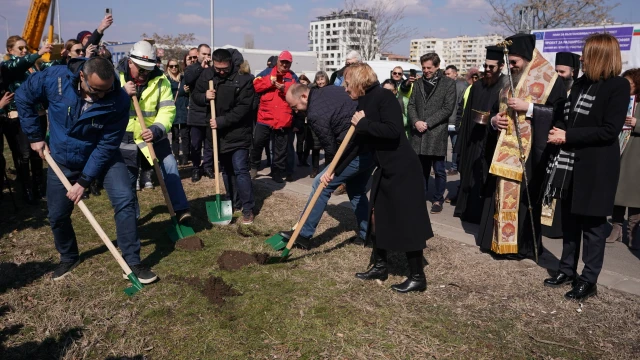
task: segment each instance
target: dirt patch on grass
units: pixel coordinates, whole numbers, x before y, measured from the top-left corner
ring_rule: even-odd
[[[223,305],[228,297],[239,296],[243,294],[238,291],[233,289],[231,285],[227,284],[222,278],[211,276],[203,280],[197,277],[186,277],[170,276],[170,280],[176,283],[185,283],[201,292],[201,294],[205,296],[210,303],[218,306]]]
[[[194,236],[179,240],[176,244],[176,247],[183,250],[190,251],[200,251],[204,248],[204,244],[202,240],[198,237],[192,237]]]
[[[237,270],[245,266],[253,264],[257,264],[261,265],[266,264],[270,256],[266,253],[254,253],[250,254],[245,252],[239,251],[224,251],[217,261],[219,266],[221,270]]]

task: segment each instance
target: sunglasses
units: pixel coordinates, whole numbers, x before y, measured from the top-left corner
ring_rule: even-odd
[[[515,66],[517,63],[517,61],[515,60],[510,60],[509,63],[510,65]]]
[[[178,65],[168,65],[168,68],[178,68]]]
[[[29,47],[27,46],[19,46],[18,49],[20,51],[26,51],[24,50],[28,51],[29,49]]]
[[[83,49],[77,49],[73,51],[78,55],[83,54],[84,54],[87,52]]]
[[[470,78],[475,79],[477,80],[479,77],[480,76],[474,75]]]
[[[139,74],[142,75],[151,72],[151,70],[147,70],[143,68],[142,68],[137,64],[134,62],[132,62],[137,69]]]
[[[404,74],[401,72],[392,72],[393,75],[397,75],[400,76]]]
[[[484,65],[483,63],[483,67],[486,69],[488,69],[492,71],[496,68],[497,68],[497,65],[489,65],[485,63]]]
[[[218,73],[224,73],[222,72],[226,73],[229,72],[230,68],[231,67],[226,67],[222,68],[214,67],[214,71]]]
[[[89,91],[86,93],[89,95],[96,95],[109,93],[113,91],[114,89],[115,83],[112,83],[111,88],[106,90],[95,89],[90,86],[86,78],[85,78],[84,82]]]

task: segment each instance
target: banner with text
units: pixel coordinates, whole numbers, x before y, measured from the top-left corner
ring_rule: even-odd
[[[640,24],[617,24],[619,25],[592,27],[587,27],[541,30],[533,30],[532,32],[536,37],[536,47],[548,61],[555,64],[555,56],[557,52],[570,52],[581,54],[585,38],[594,33],[600,33],[604,32],[609,33],[618,39],[622,53],[623,71],[632,68],[640,67]]]

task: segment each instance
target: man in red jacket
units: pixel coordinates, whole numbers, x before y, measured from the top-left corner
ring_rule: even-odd
[[[257,123],[254,132],[253,147],[251,153],[251,178],[255,179],[260,162],[263,148],[267,145],[272,133],[274,137],[273,149],[272,169],[271,176],[276,183],[283,183],[283,175],[285,171],[287,148],[287,139],[292,126],[292,111],[285,99],[289,87],[297,81],[297,76],[290,71],[292,56],[289,51],[282,51],[279,56],[275,67],[266,69],[255,78],[254,83],[255,92],[260,95]]]

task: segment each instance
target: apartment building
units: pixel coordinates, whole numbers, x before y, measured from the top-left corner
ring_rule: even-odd
[[[338,70],[345,64],[346,56],[352,49],[363,54],[377,54],[377,48],[378,40],[375,31],[375,24],[366,10],[355,10],[349,11],[332,12],[331,14],[317,17],[317,20],[311,21],[308,34],[309,42],[309,46],[308,50],[316,53],[317,57],[318,69],[330,72]]]
[[[455,65],[463,75],[470,67],[481,67],[484,62],[486,53],[485,46],[494,45],[504,40],[502,36],[496,34],[474,37],[466,36],[460,36],[453,38],[436,38],[432,37],[420,39],[412,39],[410,45],[410,62],[420,65],[419,62],[420,56],[430,52],[436,52],[446,65]]]

